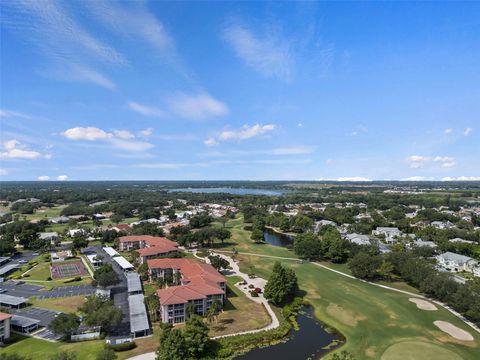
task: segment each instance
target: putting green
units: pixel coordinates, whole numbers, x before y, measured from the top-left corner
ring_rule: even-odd
[[[440,346],[431,343],[412,341],[408,341],[395,344],[389,347],[382,355],[381,360],[462,360],[462,357],[451,351]]]

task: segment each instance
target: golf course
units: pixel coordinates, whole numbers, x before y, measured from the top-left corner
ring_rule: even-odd
[[[301,263],[292,259],[284,260],[253,255],[240,255],[244,253],[293,258],[295,254],[287,249],[263,244],[256,244],[249,238],[250,233],[243,229],[243,218],[240,216],[225,225],[233,234],[226,249],[235,248],[239,253],[238,258],[242,271],[252,271],[258,276],[268,278],[275,261],[279,261],[295,270],[299,281],[300,289],[305,292],[305,298],[314,306],[316,317],[327,325],[339,331],[346,339],[345,345],[335,351],[339,352],[345,349],[359,359],[380,359],[384,360],[407,359],[421,359],[429,360],[456,359],[477,359],[480,353],[480,334],[475,331],[442,307],[434,311],[423,310],[410,300],[411,296],[376,286],[332,272],[313,263]],[[474,341],[466,341],[457,339],[440,330],[434,323],[439,320],[448,322],[473,335]]]

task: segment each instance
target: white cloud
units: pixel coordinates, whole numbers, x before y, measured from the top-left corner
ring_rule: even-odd
[[[298,127],[303,127],[303,124],[302,123],[298,123],[297,126]]]
[[[480,181],[480,176],[460,176],[456,177],[446,177],[442,178],[442,181]]]
[[[204,143],[205,145],[210,146],[214,146],[218,144],[217,140],[214,138],[209,138],[204,141]]]
[[[99,72],[84,65],[70,64],[69,66],[68,73],[56,73],[59,76],[66,80],[82,82],[90,82],[110,90],[114,90],[116,87],[115,83],[108,78],[104,75]],[[51,73],[55,74],[55,72]]]
[[[127,130],[115,130],[112,132],[108,132],[96,127],[77,127],[69,129],[62,133],[63,136],[71,140],[99,141],[97,140],[105,141],[113,146],[122,150],[134,152],[142,152],[152,148],[154,145],[147,142],[131,140],[136,137],[133,133]],[[145,129],[148,134],[154,129]]]
[[[114,130],[113,133],[115,136],[121,139],[131,139],[135,137],[136,136],[127,130]]]
[[[430,158],[428,157],[417,155],[408,156],[406,160],[410,167],[415,169],[424,167],[427,162],[430,161]]]
[[[464,132],[464,136],[468,136],[473,130],[473,129],[469,127],[465,129]]]
[[[13,139],[5,142],[2,145],[4,151],[0,152],[0,158],[9,159],[35,159],[40,157],[42,155],[38,152],[33,150],[28,150],[25,145],[21,144],[18,140]]]
[[[146,137],[148,137],[152,135],[154,131],[154,129],[152,128],[149,128],[142,130],[139,132],[139,136]]]
[[[223,116],[229,113],[227,105],[216,99],[207,93],[206,92],[194,94],[178,93],[169,97],[167,101],[170,111],[178,116],[189,119],[200,120],[212,117]]]
[[[45,159],[49,160],[52,159],[53,155],[51,154],[46,154],[44,155]]]
[[[76,127],[67,130],[61,134],[65,137],[72,140],[85,140],[90,141],[103,140],[111,138],[112,134],[98,128],[94,127]]]
[[[138,141],[128,141],[117,139],[111,139],[110,142],[111,140],[112,145],[120,149],[128,151],[137,152],[143,152],[152,148],[153,148],[154,145],[150,143],[146,142]]]
[[[428,164],[432,162],[435,163],[439,163],[442,168],[451,168],[456,166],[455,158],[450,156],[436,156],[432,157],[416,155],[412,155],[407,158],[406,161],[409,164],[410,168],[417,169],[425,167]]]
[[[59,175],[58,177],[57,175],[57,180],[60,181],[66,181],[68,180],[68,176],[66,175]]]
[[[221,132],[218,139],[225,141],[232,140],[243,140],[259,136],[271,131],[275,130],[275,125],[271,124],[259,125],[261,124],[256,124],[252,126],[244,125],[241,130],[234,131],[230,130]]]
[[[243,26],[237,25],[230,25],[224,29],[224,38],[233,48],[237,56],[249,66],[261,74],[266,77],[274,77],[286,80],[291,79],[294,64],[294,60],[291,51],[291,45],[281,35],[274,31],[270,31],[266,36],[260,36]]]
[[[452,133],[453,131],[453,129],[451,128],[447,128],[445,129],[444,130],[444,134],[445,134],[447,135]]]
[[[9,174],[7,173],[9,173],[7,169],[1,168],[0,169],[0,176],[5,176]]]
[[[46,181],[50,180],[50,177],[46,175],[42,176],[38,176],[38,181]]]
[[[166,116],[166,113],[162,110],[158,108],[144,105],[138,103],[136,102],[130,101],[126,103],[128,104],[127,105],[131,110],[136,112],[142,115],[152,117],[162,117]]]
[[[432,160],[435,162],[439,162],[441,163],[441,167],[446,168],[451,168],[455,166],[456,164],[455,159],[454,157],[446,156],[437,156]]]
[[[327,159],[325,162],[326,165],[329,165],[333,163],[333,159]]]
[[[402,181],[425,181],[434,180],[433,178],[424,176],[413,176],[411,177],[407,177],[409,178],[402,179]]]

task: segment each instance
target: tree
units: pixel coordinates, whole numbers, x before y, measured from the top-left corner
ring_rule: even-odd
[[[194,315],[189,317],[187,321],[183,332],[185,343],[186,351],[189,356],[193,359],[200,358],[206,347],[209,341],[208,328],[204,323],[201,317],[197,315]]]
[[[291,269],[283,267],[279,262],[275,262],[272,272],[264,290],[264,295],[267,300],[269,300],[275,304],[280,304],[286,301],[290,297],[294,295],[298,289],[298,283],[297,278],[295,272]]]
[[[114,350],[106,346],[103,349],[98,352],[95,359],[98,360],[115,360],[118,358]]]
[[[305,259],[319,259],[323,256],[322,248],[322,244],[319,238],[315,234],[311,233],[307,233],[303,234],[300,234],[295,237],[294,242],[294,251],[300,258]]]
[[[110,299],[100,296],[91,295],[87,297],[85,303],[78,310],[84,314],[84,323],[88,326],[99,326],[106,332],[115,327],[120,323],[123,315],[121,309],[117,308]]]
[[[222,308],[222,304],[217,300],[215,300],[207,311],[206,318],[207,316],[207,320],[210,324],[214,319],[215,321],[218,315],[219,315],[220,311]]]
[[[377,275],[377,270],[380,266],[382,261],[381,257],[377,255],[372,256],[372,255],[365,252],[358,252],[354,257],[349,260],[348,266],[352,272],[353,276],[363,279],[374,279]]]
[[[66,313],[61,313],[56,317],[55,317],[49,325],[48,328],[56,334],[61,335],[65,340],[69,340],[73,332],[77,330],[80,324],[80,320],[76,314],[72,313],[64,314]]]
[[[158,319],[158,312],[160,308],[160,305],[158,296],[154,293],[149,295],[145,298],[145,302],[147,306],[151,320],[153,321],[157,321]]]
[[[187,355],[185,339],[183,333],[178,329],[174,329],[171,324],[167,324],[161,323],[160,340],[160,344],[156,352],[156,360],[183,360],[187,358],[186,354]]]
[[[391,280],[394,268],[394,267],[392,263],[387,261],[383,261],[385,262],[382,262],[377,270],[377,273],[383,278],[387,280]]]
[[[257,243],[263,242],[265,241],[264,236],[264,234],[262,230],[258,229],[253,229],[251,233],[251,239]]]
[[[228,268],[229,264],[229,262],[225,259],[218,255],[213,255],[208,257],[212,266],[216,269],[219,270]]]
[[[105,287],[114,285],[118,283],[118,277],[114,270],[113,269],[111,264],[104,264],[94,272],[94,281],[91,283],[95,286]]]

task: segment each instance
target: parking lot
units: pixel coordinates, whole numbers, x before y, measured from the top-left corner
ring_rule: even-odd
[[[35,319],[40,321],[40,326],[47,327],[50,323],[60,312],[56,312],[51,310],[41,308],[33,307],[27,307],[29,308],[18,309],[11,311],[15,314],[30,318]]]
[[[60,340],[62,336],[54,334],[54,333],[46,328],[43,328],[43,329],[35,333],[33,336],[37,338],[43,339],[49,341],[56,341]]]

